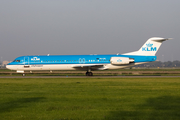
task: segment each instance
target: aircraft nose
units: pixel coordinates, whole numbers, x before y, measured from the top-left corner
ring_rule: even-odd
[[[6,68],[9,69],[9,65],[6,65]]]
[[[8,69],[12,69],[12,66],[10,65],[6,65],[7,70]]]

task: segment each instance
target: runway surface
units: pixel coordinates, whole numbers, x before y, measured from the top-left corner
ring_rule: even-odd
[[[180,77],[180,76],[0,76],[0,78],[171,78],[171,77],[175,78]]]

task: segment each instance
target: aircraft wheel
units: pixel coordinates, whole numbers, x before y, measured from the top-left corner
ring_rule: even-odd
[[[89,76],[93,76],[93,73],[91,72],[89,72]]]
[[[22,74],[23,78],[25,75],[26,74]]]
[[[86,76],[93,76],[93,73],[91,72],[86,72]]]

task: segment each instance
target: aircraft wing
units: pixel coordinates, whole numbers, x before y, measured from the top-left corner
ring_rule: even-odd
[[[79,65],[75,66],[77,65],[72,66],[73,68],[85,70],[83,69],[87,70],[86,69],[98,70],[102,69],[103,71],[105,68],[103,64],[100,64],[96,65],[98,64],[93,64],[89,65],[81,64],[83,65]]]

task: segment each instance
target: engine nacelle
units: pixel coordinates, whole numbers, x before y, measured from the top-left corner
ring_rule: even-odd
[[[135,61],[133,60],[135,59],[133,59],[126,57],[111,57],[110,62],[112,63],[110,64],[118,65],[129,64]]]

